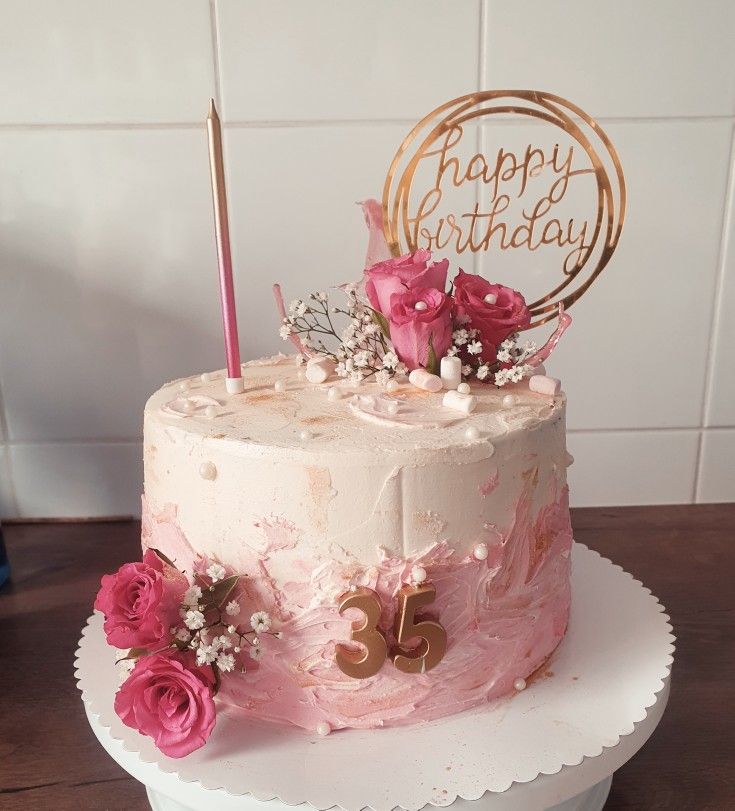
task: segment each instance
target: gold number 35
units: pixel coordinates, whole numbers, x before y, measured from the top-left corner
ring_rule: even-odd
[[[436,595],[435,588],[429,584],[413,587],[405,586],[398,593],[394,632],[398,646],[389,651],[384,635],[378,626],[382,609],[377,593],[367,588],[361,588],[343,595],[339,604],[340,615],[350,608],[362,610],[363,618],[353,622],[351,641],[361,644],[362,650],[349,649],[340,644],[336,646],[336,662],[341,671],[353,678],[363,679],[377,674],[389,655],[397,669],[407,673],[421,673],[429,671],[441,661],[446,651],[447,641],[446,631],[440,623],[432,620],[416,621],[416,612],[422,607],[434,602]],[[414,638],[419,640],[418,645],[410,649],[406,647]]]

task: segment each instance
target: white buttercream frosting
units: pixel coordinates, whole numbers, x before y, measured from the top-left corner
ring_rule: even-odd
[[[363,695],[371,701],[370,725],[406,722],[457,710],[509,690],[515,678],[525,678],[552,651],[563,633],[568,605],[568,560],[561,556],[571,541],[566,503],[565,398],[529,392],[527,381],[500,389],[479,383],[471,385],[477,408],[468,416],[442,405],[444,392],[420,391],[405,380],[388,392],[370,381],[354,387],[333,377],[319,385],[307,381],[293,358],[281,355],[243,364],[244,394],[227,395],[224,370],[169,383],[151,397],[145,411],[145,494],[149,510],[148,541],[186,557],[200,553],[262,580],[293,641],[285,641],[271,695],[267,667],[258,679],[228,693],[261,717],[289,718],[290,709],[278,705],[277,695],[287,696],[305,727],[326,720],[332,728],[357,725]],[[486,690],[480,686],[452,702],[452,689],[440,688],[442,665],[412,683],[426,692],[421,701],[400,701],[389,693],[397,685],[394,669],[383,670],[368,685],[344,678],[332,665],[334,643],[350,631],[335,609],[340,590],[384,577],[388,597],[396,586],[384,566],[392,560],[390,572],[422,566],[431,578],[438,578],[433,549],[441,549],[446,563],[437,586],[437,610],[456,625],[446,665],[458,679],[465,666],[464,651],[488,651]],[[454,606],[451,583],[466,582],[478,560],[489,568],[486,579],[468,591],[470,603]],[[355,691],[350,713],[338,709],[349,690]],[[194,409],[179,407],[182,396],[198,404]],[[217,402],[216,414],[204,414],[208,402]],[[521,638],[526,648],[513,657]],[[334,387],[341,396],[327,394]]]

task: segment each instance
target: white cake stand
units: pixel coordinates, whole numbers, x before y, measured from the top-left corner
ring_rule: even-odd
[[[105,644],[100,615],[91,616],[79,642],[76,673],[90,725],[105,749],[123,768],[145,785],[153,811],[273,811],[303,803],[321,810],[339,806],[347,811],[404,809],[415,811],[427,805],[451,806],[459,811],[599,811],[604,805],[614,772],[634,755],[656,728],[667,703],[674,637],[663,608],[647,589],[618,567],[578,543],[573,552],[573,605],[568,634],[542,675],[512,697],[432,723],[382,730],[336,732],[323,739],[296,729],[250,721],[235,709],[220,707],[216,727],[206,746],[180,761],[163,756],[147,738],[124,726],[113,712],[113,698],[119,682],[114,650]]]

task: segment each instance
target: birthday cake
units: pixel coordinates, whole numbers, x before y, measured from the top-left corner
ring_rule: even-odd
[[[228,370],[199,373],[164,386],[146,403],[144,425],[143,560],[104,578],[95,606],[104,613],[107,642],[122,650],[123,681],[114,708],[125,723],[154,738],[163,753],[180,758],[204,744],[214,728],[218,704],[236,706],[243,717],[290,724],[321,735],[343,729],[409,725],[456,713],[526,688],[563,639],[569,615],[571,530],[568,505],[565,395],[544,367],[571,321],[565,309],[579,294],[528,304],[521,292],[456,268],[424,247],[400,251],[385,199],[362,204],[370,236],[364,272],[328,292],[310,292],[285,305],[279,285],[273,285],[281,337],[294,351],[242,363],[228,343]],[[556,316],[557,326],[541,347],[526,339],[526,329]],[[558,176],[584,172],[556,162],[557,146],[548,164],[556,174],[549,199],[558,203]],[[585,225],[580,243],[571,247],[580,271],[594,247],[584,242]],[[236,335],[235,319],[227,320],[226,284],[223,288],[226,336]]]

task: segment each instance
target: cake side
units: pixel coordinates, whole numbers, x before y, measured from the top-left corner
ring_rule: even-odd
[[[222,398],[221,372],[176,382],[155,393],[146,407],[144,545],[159,548],[183,568],[191,567],[196,554],[215,558],[233,570],[248,573],[244,592],[253,605],[265,605],[284,634],[276,651],[248,669],[246,677],[228,679],[219,695],[253,716],[293,723],[311,729],[324,722],[332,728],[405,724],[453,713],[508,692],[546,660],[563,636],[568,615],[570,526],[567,502],[564,397],[535,394],[523,383],[502,390],[476,384],[477,408],[469,417],[448,418],[440,397],[404,384],[391,392],[404,417],[418,424],[391,423],[361,412],[353,397],[369,398],[378,386],[340,387],[337,397],[303,379],[293,359],[280,356],[244,365],[245,394]],[[378,594],[383,610],[380,625],[391,643],[395,598],[418,566],[436,589],[436,601],[426,610],[446,628],[447,653],[435,670],[416,674],[403,673],[387,662],[375,676],[357,681],[345,675],[335,664],[335,645],[349,642],[354,614],[337,612],[339,595],[366,586]]]

